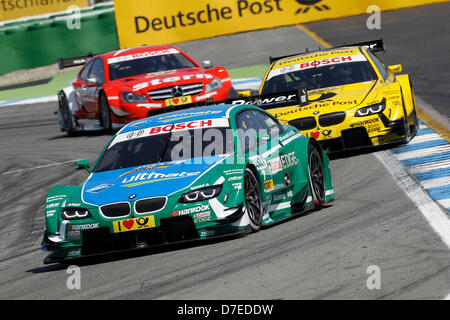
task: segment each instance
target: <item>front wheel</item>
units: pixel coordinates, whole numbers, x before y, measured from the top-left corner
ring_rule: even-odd
[[[260,186],[257,179],[252,171],[248,168],[246,168],[244,178],[244,190],[245,194],[246,210],[248,214],[250,221],[250,225],[253,231],[257,231],[260,229],[263,217],[262,199],[260,193]]]
[[[68,136],[71,136],[74,132],[74,127],[73,122],[72,115],[66,95],[62,92],[61,91],[58,95],[59,105],[58,114],[59,122],[61,130],[66,132]]]
[[[111,113],[109,105],[107,98],[105,94],[102,94],[100,100],[101,117],[100,122],[102,127],[104,128],[105,132],[109,134],[112,133],[112,126]]]
[[[322,159],[319,152],[318,148],[313,145],[314,144],[309,144],[308,149],[308,167],[310,179],[310,184],[313,202],[315,203],[315,207],[317,210],[321,209],[325,201],[325,183],[323,171]]]

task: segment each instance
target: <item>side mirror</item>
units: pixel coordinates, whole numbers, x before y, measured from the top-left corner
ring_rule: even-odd
[[[81,87],[82,85],[82,81],[78,80],[75,81],[71,84],[75,87]]]
[[[398,73],[402,72],[402,65],[400,64],[396,65],[392,65],[388,67],[389,72],[394,73]]]
[[[205,69],[213,68],[214,66],[211,60],[204,60],[206,61],[202,61],[201,64]]]
[[[250,90],[247,90],[243,91],[238,91],[237,94],[238,92],[238,97],[241,98],[249,97],[251,96],[251,92]]]
[[[80,160],[75,162],[75,170],[80,170],[84,169],[88,171],[90,173],[92,173],[89,163],[89,159],[84,159],[86,160]]]

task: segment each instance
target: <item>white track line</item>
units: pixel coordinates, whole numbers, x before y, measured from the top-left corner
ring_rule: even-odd
[[[450,177],[446,176],[447,177],[443,177],[434,179],[424,180],[420,182],[424,189],[429,189],[443,186],[448,185],[450,184]]]
[[[374,154],[386,168],[400,187],[408,196],[414,204],[418,207],[422,214],[434,230],[440,237],[450,250],[450,220],[447,215],[421,187],[418,183],[414,181],[400,162],[395,157],[390,151],[381,151]]]
[[[408,170],[411,174],[415,174],[423,172],[427,172],[440,169],[445,169],[450,168],[450,160],[441,160],[439,161],[417,165],[409,167]]]
[[[450,199],[443,199],[441,200],[437,200],[439,203],[440,204],[445,208],[450,208]]]
[[[422,149],[401,153],[397,155],[398,160],[406,160],[421,157],[433,155],[442,153],[450,151],[450,144],[445,145],[433,147]]]
[[[439,140],[443,139],[442,136],[436,133],[430,133],[432,134],[428,134],[416,136],[407,144],[410,145],[428,141]]]
[[[37,166],[35,167],[23,169],[14,170],[2,173],[3,175],[17,173],[25,171],[35,170],[38,169],[50,167],[71,163],[82,160],[83,159],[76,159],[78,160],[73,160],[57,163],[50,164]]]

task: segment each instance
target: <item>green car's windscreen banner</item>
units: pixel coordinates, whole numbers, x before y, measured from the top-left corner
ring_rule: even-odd
[[[175,43],[185,41],[212,37],[221,35],[302,23],[361,14],[365,14],[375,5],[382,11],[439,2],[445,2],[449,0],[377,0],[375,4],[373,0],[225,0],[172,0],[168,1],[128,0],[115,0],[115,12],[119,41],[121,48],[126,48],[143,45]]]

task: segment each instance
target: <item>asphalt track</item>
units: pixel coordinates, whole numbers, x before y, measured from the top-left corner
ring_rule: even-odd
[[[88,173],[73,170],[72,160],[89,158],[94,159],[111,136],[92,134],[68,138],[58,130],[54,103],[15,106],[0,108],[0,191],[2,196],[0,200],[0,299],[272,299],[442,299],[450,292],[450,250],[433,230],[418,209],[398,186],[379,159],[371,152],[351,154],[335,159],[331,163],[336,199],[332,206],[244,237],[193,245],[144,250],[140,252],[110,255],[81,264],[81,290],[69,290],[66,285],[68,276],[65,265],[42,265],[44,253],[39,250],[44,224],[44,208],[45,194],[50,187],[62,184],[81,184]],[[295,26],[180,44],[181,47],[200,59],[212,58],[216,64],[234,67],[266,63],[268,55],[286,54],[318,45]],[[445,9],[448,16],[450,6],[428,6],[429,17],[425,13],[415,18],[423,21],[416,26],[438,28],[435,24],[426,22]],[[366,283],[368,278],[367,267],[377,265],[381,271],[381,289],[368,290]],[[434,71],[425,68],[423,77],[432,76]],[[409,42],[409,38],[398,38],[396,43]],[[445,60],[446,56],[436,53],[435,58]],[[393,59],[387,51],[385,60]],[[411,29],[410,34],[416,34],[419,30]],[[407,56],[413,56],[415,52],[408,52]],[[401,56],[394,61],[402,62]],[[400,19],[398,29],[403,26]]]

